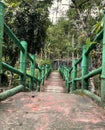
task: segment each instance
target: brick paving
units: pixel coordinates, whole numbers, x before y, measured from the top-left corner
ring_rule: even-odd
[[[91,100],[91,99],[84,95],[66,94],[64,88],[64,82],[61,78],[59,74],[56,73],[58,72],[55,72],[51,74],[49,79],[45,82],[45,86],[43,86],[43,92],[38,92],[40,93],[34,92],[28,92],[26,93],[22,92],[11,97],[4,101],[0,102],[0,130],[105,130],[105,110],[104,110]]]

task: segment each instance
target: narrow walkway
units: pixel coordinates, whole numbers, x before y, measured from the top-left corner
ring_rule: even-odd
[[[63,80],[60,75],[59,72],[52,72],[49,77],[49,79],[45,81],[45,85],[41,87],[41,91],[44,92],[49,92],[60,93],[64,93],[65,91],[65,86],[63,85],[65,85]]]
[[[96,104],[89,98],[84,95],[77,95],[73,94],[61,93],[64,88],[63,87],[63,82],[61,78],[57,78],[60,76],[56,76],[59,74],[52,73],[49,79],[45,82],[45,86],[42,88],[46,88],[44,92],[38,92],[40,93],[34,92],[29,92],[25,93],[23,92],[16,95],[0,103],[0,130],[105,130],[105,111],[100,107]],[[60,85],[61,87],[63,89],[60,89]]]

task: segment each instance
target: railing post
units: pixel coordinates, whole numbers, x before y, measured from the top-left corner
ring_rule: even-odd
[[[102,105],[105,105],[105,10],[104,13],[104,20],[103,18],[104,22],[103,20],[104,25],[103,30],[103,41],[102,54],[102,67],[101,80],[101,97]]]
[[[5,6],[3,2],[0,2],[0,83],[1,85],[1,81],[2,67],[2,51],[3,41],[4,27],[4,18]]]
[[[21,84],[23,84],[25,88],[26,76],[26,67],[27,53],[27,42],[25,41],[21,41],[21,45],[22,45],[24,49],[24,53],[23,51],[20,51],[20,71],[24,73],[23,74],[21,77]]]
[[[89,56],[85,55],[86,51],[86,46],[84,44],[83,48],[82,57],[82,67],[81,65],[82,69],[82,89],[87,89],[88,91],[88,84],[89,86],[88,79],[86,81],[84,78],[84,74],[85,76],[88,72],[88,57]]]
[[[37,92],[40,92],[40,88],[41,80],[41,70],[39,70],[38,75],[38,80],[39,80],[37,84]]]
[[[74,59],[72,65],[73,68],[72,73],[72,91],[76,90],[77,88],[75,79],[77,76],[77,65],[75,65],[75,64],[77,60],[78,59]]]
[[[49,66],[45,65],[45,79],[47,79],[48,71],[48,67]]]
[[[63,65],[61,68],[61,72],[62,78],[64,78],[63,71]]]
[[[45,69],[43,65],[42,67],[42,85],[44,85],[45,73]]]
[[[65,81],[65,69],[63,65],[63,78]]]
[[[67,78],[66,83],[67,81],[66,86],[66,90],[68,94],[70,91],[70,83],[68,83],[70,80],[70,74],[68,69],[67,71]]]
[[[66,70],[64,66],[64,80],[66,80]]]
[[[35,70],[35,55],[30,56],[32,57],[33,61],[31,61],[30,72],[30,74],[32,77],[30,81],[30,89],[33,90],[34,88],[34,82]]]

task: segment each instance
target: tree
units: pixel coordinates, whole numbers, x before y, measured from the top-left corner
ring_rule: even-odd
[[[94,38],[95,33],[93,33],[92,28],[96,23],[96,21],[98,21],[102,19],[102,14],[99,10],[103,8],[100,8],[100,6],[102,2],[103,1],[97,0],[98,1],[90,0],[71,0],[72,4],[71,2],[69,9],[67,13],[67,15],[69,19],[70,30],[69,31],[70,35],[73,34],[74,34],[74,41],[75,45],[79,47],[80,49],[78,50],[77,48],[78,52],[80,50],[82,45],[85,44],[87,38],[90,38],[91,40],[91,42]],[[80,51],[79,53],[81,54]]]
[[[48,53],[49,49],[51,54],[50,56],[52,59],[57,58],[63,58],[68,56],[68,48],[71,46],[69,42],[68,35],[68,20],[66,20],[63,18],[61,18],[56,25],[53,25],[48,28],[47,32],[47,36],[48,36],[46,40],[47,48],[45,48],[45,53]]]
[[[36,52],[40,52],[40,48],[44,46],[46,37],[46,31],[50,23],[48,19],[48,13],[49,15],[48,7],[50,7],[52,3],[52,0],[47,0],[39,1],[39,2],[36,0],[32,1],[34,0],[19,0],[18,2],[15,0],[6,0],[6,4],[7,6],[6,10],[5,19],[6,22],[20,40],[24,40],[28,42],[28,52],[35,54]],[[11,40],[5,35],[4,38],[4,45],[3,52],[6,62],[14,66],[17,60],[19,51],[15,44],[13,44]]]
[[[28,46],[28,51],[33,54],[37,53],[35,52],[40,52],[40,48],[44,46],[44,44],[46,36],[46,30],[50,22],[49,23],[48,16],[48,7],[49,7],[51,2],[47,1],[47,3],[46,0],[45,1],[37,2],[38,3],[32,2],[34,3],[30,2],[22,1],[20,5],[18,10],[16,12],[16,17],[15,22],[17,30],[16,31],[17,34],[20,39],[25,40],[29,43]]]

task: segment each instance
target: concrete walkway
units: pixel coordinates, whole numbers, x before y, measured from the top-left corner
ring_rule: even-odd
[[[65,93],[65,86],[64,82],[59,73],[60,72],[52,72],[49,77],[48,80],[45,81],[45,85],[43,86],[41,86],[41,91],[44,92],[48,92],[61,93]]]
[[[64,89],[63,84],[64,86],[64,82],[58,74],[54,72],[55,73],[52,73],[50,77],[45,83],[45,85],[43,91],[47,91],[38,93],[36,92],[23,93],[23,92],[16,95],[0,103],[0,130],[105,130],[105,111],[100,107],[96,104],[89,98],[84,95],[81,96],[79,95],[62,93]],[[56,84],[55,82],[56,79]]]

